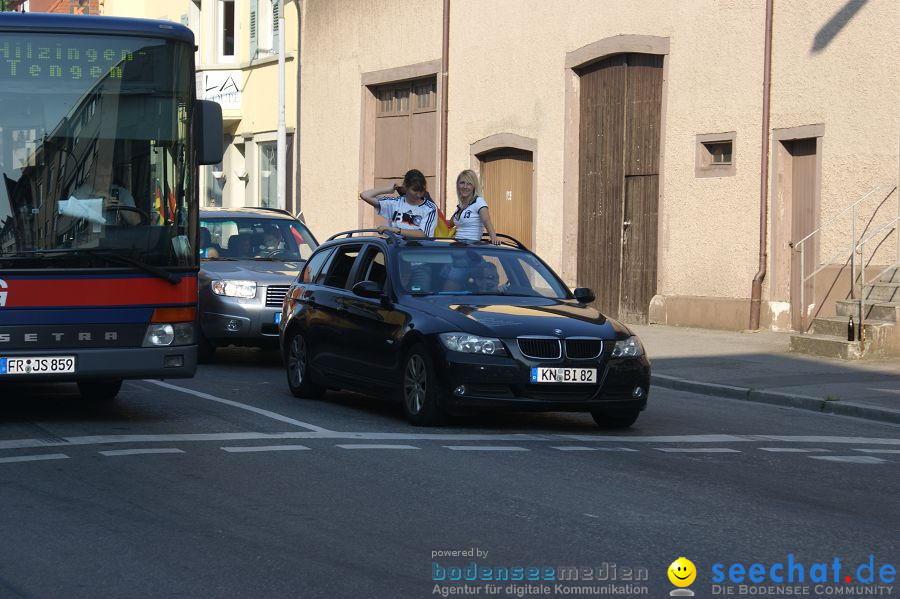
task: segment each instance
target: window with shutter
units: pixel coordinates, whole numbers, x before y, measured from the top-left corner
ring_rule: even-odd
[[[272,52],[277,54],[279,46],[279,37],[280,33],[279,28],[280,10],[281,0],[272,0]]]
[[[258,14],[258,0],[250,0],[249,37],[250,35],[250,56],[251,60],[257,57],[259,49]]]

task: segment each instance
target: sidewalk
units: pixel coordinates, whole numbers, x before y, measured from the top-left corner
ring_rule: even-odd
[[[653,385],[698,393],[807,409],[900,424],[900,359],[850,362],[802,355],[789,352],[789,334],[768,331],[750,332],[736,332],[656,325],[628,325],[640,338],[651,361]]]

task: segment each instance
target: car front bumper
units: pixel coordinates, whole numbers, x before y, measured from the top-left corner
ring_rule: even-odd
[[[646,357],[610,359],[602,357],[595,360],[578,360],[532,361],[519,356],[490,356],[455,352],[434,347],[439,357],[435,362],[444,405],[448,408],[458,407],[531,411],[586,411],[613,412],[645,408],[649,392],[650,376],[650,362]],[[535,367],[597,368],[597,384],[562,383],[531,383],[531,370]]]

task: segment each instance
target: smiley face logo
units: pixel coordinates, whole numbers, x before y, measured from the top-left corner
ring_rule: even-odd
[[[685,557],[680,557],[669,566],[668,572],[668,576],[672,584],[678,587],[688,587],[694,582],[697,572],[693,563]]]

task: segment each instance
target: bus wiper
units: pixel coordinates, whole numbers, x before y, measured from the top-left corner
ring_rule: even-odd
[[[71,248],[73,249],[47,250],[39,253],[55,254],[56,255],[64,254],[69,255],[85,254],[98,257],[115,264],[126,265],[132,266],[140,269],[159,278],[163,279],[174,285],[178,284],[181,280],[181,276],[150,264],[128,257],[102,250],[91,248]]]

